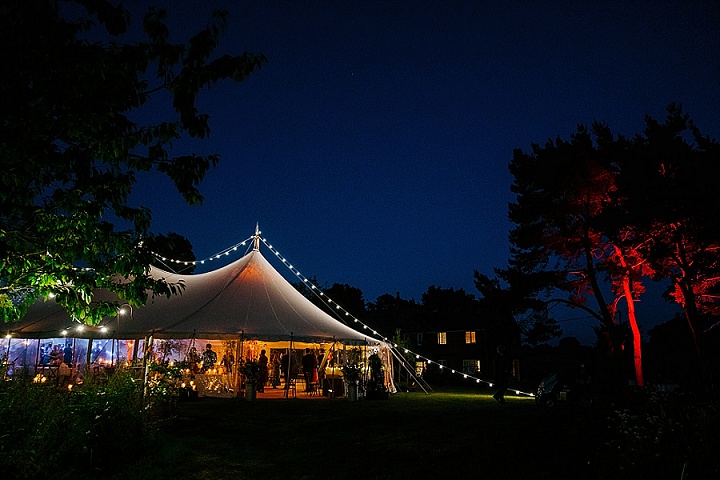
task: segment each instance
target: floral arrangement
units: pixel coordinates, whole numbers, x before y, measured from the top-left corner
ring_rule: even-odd
[[[362,353],[359,348],[353,348],[347,352],[345,362],[341,368],[344,378],[347,383],[354,383],[360,380],[362,374],[361,359]]]
[[[259,363],[255,360],[250,359],[246,359],[241,361],[239,368],[240,373],[244,376],[247,382],[251,383],[255,383],[259,379],[260,373],[260,368]]]

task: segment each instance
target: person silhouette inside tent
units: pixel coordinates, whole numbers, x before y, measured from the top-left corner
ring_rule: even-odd
[[[210,369],[214,367],[217,361],[217,356],[216,352],[212,350],[212,344],[208,343],[205,350],[202,355],[202,362],[201,373],[206,373]]]
[[[315,356],[308,347],[305,350],[305,354],[302,358],[302,363],[303,373],[305,380],[305,390],[306,392],[310,391],[310,386],[313,381],[314,374],[317,364],[317,360]]]

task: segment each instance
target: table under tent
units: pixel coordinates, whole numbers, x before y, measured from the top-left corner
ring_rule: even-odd
[[[323,395],[338,396],[344,393],[341,368],[349,349],[360,349],[363,359],[376,352],[383,361],[385,384],[390,392],[394,391],[392,368],[392,346],[386,342],[364,335],[320,309],[301,294],[261,254],[257,235],[252,250],[239,259],[223,267],[206,273],[187,275],[173,273],[152,267],[150,273],[153,277],[184,285],[179,295],[154,297],[141,307],[123,306],[120,314],[92,327],[73,322],[68,314],[52,300],[36,302],[20,322],[5,325],[6,333],[2,346],[9,375],[24,373],[59,382],[79,381],[88,372],[106,371],[120,367],[135,368],[140,375],[148,361],[182,362],[186,374],[203,396],[237,396],[242,388],[237,366],[240,359],[258,359],[262,349],[266,351],[272,375],[281,355],[290,354],[290,378],[303,378],[299,373],[300,359],[307,349],[321,357],[319,390]],[[200,369],[200,357],[209,344],[217,359],[213,367]],[[53,349],[64,351],[61,363],[51,359]],[[98,292],[98,300],[118,300],[107,292]]]

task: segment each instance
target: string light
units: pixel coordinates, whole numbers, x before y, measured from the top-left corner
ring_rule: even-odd
[[[231,252],[237,251],[240,246],[245,246],[255,236],[251,236],[246,239],[205,258],[199,260],[189,261],[174,259],[170,259],[151,250],[151,254],[155,256],[156,258],[165,262],[187,265],[204,265],[206,261],[213,261],[221,258],[224,256],[229,256]]]
[[[229,255],[230,251],[237,251],[239,246],[244,246],[252,240],[259,239],[289,270],[305,284],[308,284],[311,291],[327,305],[334,303],[331,299],[290,263],[272,245],[268,243],[266,238],[258,236],[260,232],[234,245],[204,259],[189,262],[185,261],[170,260],[176,263],[180,263],[196,265],[202,265],[207,261],[212,261],[220,258],[224,255]],[[335,301],[336,306],[334,310],[344,312],[345,316],[352,318],[353,322],[361,324],[364,330],[371,330],[373,335],[387,343],[388,339],[382,336],[376,331],[343,308]],[[466,373],[462,373],[451,369],[451,374],[462,374],[464,379],[474,380],[476,384],[485,384],[489,387],[493,387],[494,383]],[[430,359],[408,349],[404,349],[406,354],[415,355],[416,360],[421,360],[429,365],[434,364],[438,365],[440,371],[444,371],[444,366],[438,362]],[[518,395],[534,397],[534,394],[518,390],[512,390]],[[166,262],[166,258],[152,252],[157,258],[161,258]],[[393,348],[398,348],[398,344],[392,344]]]

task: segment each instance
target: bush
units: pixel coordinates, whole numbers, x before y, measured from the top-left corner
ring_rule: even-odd
[[[106,378],[87,377],[85,383],[71,391],[56,389],[46,384],[35,384],[30,381],[19,379],[0,383],[0,470],[5,478],[19,479],[49,477],[56,479],[71,478],[76,479],[106,477],[108,472],[115,470],[131,458],[140,456],[148,433],[146,415],[142,405],[140,388],[133,381],[128,372],[120,370]]]
[[[720,408],[714,403],[699,403],[693,396],[681,394],[664,394],[652,393],[641,399],[639,403],[631,408],[613,412],[608,419],[608,437],[600,456],[598,464],[606,470],[600,478],[637,479],[718,478],[720,463],[716,460],[717,440],[717,430],[720,426]]]

